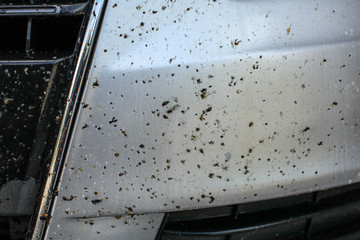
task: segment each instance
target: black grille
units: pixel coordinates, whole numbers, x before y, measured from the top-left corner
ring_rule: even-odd
[[[55,144],[72,79],[74,69],[93,1],[62,1],[20,0],[18,1],[1,1],[0,6],[0,137],[0,188],[5,194],[0,195],[0,239],[24,239],[31,215],[34,211],[36,204],[36,197],[40,197],[43,180],[46,176],[53,149]],[[29,192],[33,194],[25,194]]]
[[[23,51],[25,50],[25,43],[27,28],[27,19],[23,18],[0,18],[0,32],[2,33],[0,39],[0,54],[10,53],[14,52]]]
[[[88,4],[84,3],[83,4],[51,5],[0,5],[0,32],[2,33],[0,39],[0,60],[39,59],[54,59],[69,56],[73,53],[77,42],[85,11],[87,8]]]
[[[1,127],[0,142],[0,187],[13,179],[23,180],[40,175],[39,169],[47,162],[48,154],[56,138],[54,131],[48,131],[58,127],[68,88],[71,82],[72,73],[77,53],[77,49],[80,45],[86,20],[91,2],[85,3],[69,4],[70,1],[60,1],[68,4],[37,5],[28,5],[0,4],[0,99],[1,103],[0,112],[0,123]],[[0,196],[0,200],[4,201],[7,196]],[[0,216],[2,211],[0,206]]]
[[[168,213],[165,219],[157,238],[163,240],[182,240],[193,239],[220,240],[249,239],[253,240],[264,239],[360,239],[360,184],[354,184],[343,187],[296,196],[264,201],[229,206],[187,211]]]
[[[0,56],[1,60],[38,59],[53,59],[71,55],[74,51],[82,21],[83,16],[73,16],[68,16],[36,17],[29,18],[25,17],[11,17],[0,18],[0,32],[5,33],[0,39]]]

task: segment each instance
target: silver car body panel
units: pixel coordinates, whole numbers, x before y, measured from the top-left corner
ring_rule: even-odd
[[[112,1],[108,2],[87,83],[68,151],[46,238],[61,239],[116,239],[152,239],[159,227],[164,212],[202,208],[254,201],[292,195],[358,182],[360,178],[360,104],[360,1],[339,1],[192,1],[179,1]],[[137,220],[117,228],[110,228],[120,214]],[[93,229],[102,232],[109,230],[108,235],[94,234]],[[92,225],[83,224],[90,219],[96,223]],[[145,226],[147,222],[151,222],[152,232]]]
[[[51,227],[48,232],[45,239],[73,239],[71,240],[92,239],[116,240],[123,239],[139,240],[150,239],[155,239],[156,236],[164,216],[163,212],[158,214],[134,215],[90,218],[84,219],[76,219],[70,218],[58,222],[56,227]]]

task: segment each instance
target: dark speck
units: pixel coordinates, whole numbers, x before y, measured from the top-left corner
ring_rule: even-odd
[[[96,79],[95,83],[94,81],[92,85],[93,87],[94,88],[99,86],[99,83],[97,79]]]
[[[303,133],[308,131],[309,130],[311,129],[309,127],[305,127],[301,132]]]
[[[200,93],[201,99],[205,99],[207,95],[207,89],[205,88],[201,90],[201,95]]]
[[[72,194],[69,198],[64,196],[61,198],[65,201],[71,201],[75,198],[74,197]]]
[[[117,120],[114,116],[110,122],[109,120],[109,124],[116,122],[117,122]]]
[[[93,204],[97,204],[103,201],[101,200],[103,199],[96,199],[91,201]]]
[[[48,214],[44,214],[40,216],[40,220],[45,221],[47,221],[51,219],[51,216]]]
[[[167,114],[171,114],[174,110],[176,110],[177,107],[178,109],[179,105],[175,104],[177,105],[175,105],[167,110],[166,112]]]

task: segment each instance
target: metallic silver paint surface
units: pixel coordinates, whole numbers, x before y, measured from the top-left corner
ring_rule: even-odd
[[[158,213],[160,214],[139,215],[127,216],[106,217],[83,219],[66,219],[66,221],[61,221],[59,225],[50,228],[46,239],[64,239],[79,240],[88,239],[111,240],[127,240],[129,239],[134,240],[155,239],[163,218],[164,214]]]
[[[360,128],[360,35],[360,2],[356,1],[189,1],[164,2],[158,1],[109,1],[82,103],[61,179],[59,195],[55,200],[54,216],[50,223],[49,236],[53,235],[75,218],[143,214],[209,207],[260,200],[297,194],[360,181]],[[71,234],[78,236],[80,230],[73,228]],[[125,228],[117,234],[127,234]]]

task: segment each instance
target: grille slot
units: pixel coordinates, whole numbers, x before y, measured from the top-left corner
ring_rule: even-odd
[[[89,3],[82,3],[80,4],[54,5],[0,5],[0,29],[1,33],[0,42],[0,60],[41,59],[53,59],[72,55],[74,51],[82,24],[85,13],[88,8]]]
[[[307,194],[277,199],[244,204],[198,210],[168,213],[165,219],[161,230],[158,235],[157,239],[168,240],[207,239],[207,240],[258,239],[333,239],[360,236],[360,184],[355,184],[344,187],[338,188]]]
[[[82,20],[82,16],[66,16],[64,17],[58,17],[36,18],[32,19],[32,24],[30,44],[29,50],[33,56],[36,53],[43,53],[50,52],[57,53],[70,54],[73,52],[78,35]]]
[[[25,18],[0,18],[0,31],[1,35],[0,40],[0,56],[6,53],[10,54],[20,52],[25,50],[25,41],[27,30],[27,19]]]
[[[0,39],[0,60],[17,59],[50,59],[68,56],[73,53],[82,22],[82,16],[69,16],[53,17],[46,17],[28,18],[24,17],[4,18],[0,18],[0,31],[4,33]]]

